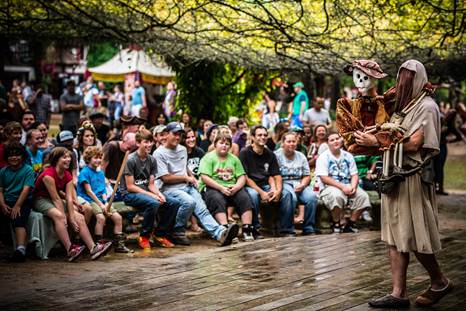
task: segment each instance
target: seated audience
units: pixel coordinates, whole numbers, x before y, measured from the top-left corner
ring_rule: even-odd
[[[214,141],[215,150],[205,155],[200,162],[199,171],[201,178],[200,191],[210,212],[221,225],[228,226],[227,210],[227,206],[235,206],[241,219],[242,227],[242,234],[244,241],[250,241],[254,240],[252,233],[252,204],[250,198],[244,188],[246,180],[245,173],[240,160],[236,156],[229,152],[231,145],[231,136],[223,133],[219,133]]]
[[[246,189],[251,198],[253,205],[253,235],[255,239],[263,237],[259,232],[260,225],[259,220],[259,213],[260,203],[271,204],[275,207],[278,203],[279,217],[280,222],[279,229],[279,233],[284,236],[293,235],[295,234],[293,222],[294,214],[294,208],[290,203],[290,198],[291,194],[282,192],[282,179],[279,168],[278,162],[274,153],[265,146],[268,134],[266,128],[260,125],[254,127],[251,131],[252,145],[245,148],[241,151],[239,157],[242,163],[247,176]]]
[[[127,253],[131,251],[125,245],[125,236],[122,230],[122,217],[112,206],[108,207],[107,194],[107,186],[104,174],[100,168],[103,154],[101,147],[91,146],[84,151],[83,158],[86,165],[81,171],[78,178],[77,192],[79,197],[92,207],[92,211],[96,218],[96,223],[94,233],[95,242],[101,242],[103,237],[103,231],[107,216],[111,219],[114,224],[113,230],[114,234],[115,252],[122,253]]]
[[[73,232],[78,233],[80,237],[89,249],[91,257],[94,261],[104,255],[111,245],[111,242],[103,244],[99,243],[94,243],[83,216],[75,210],[74,204],[77,200],[72,174],[68,171],[72,158],[71,151],[62,147],[56,147],[51,152],[49,156],[49,161],[50,165],[40,174],[35,183],[34,196],[34,210],[52,219],[57,236],[67,251],[69,261],[73,261],[81,255],[85,247],[76,244],[72,244],[69,236],[67,227],[69,225]],[[65,200],[60,196],[60,192],[65,194]]]
[[[27,242],[27,234],[26,229],[30,212],[32,205],[32,190],[34,186],[35,178],[34,172],[30,166],[25,163],[27,155],[24,146],[17,142],[6,145],[4,156],[8,165],[0,170],[0,206],[4,216],[8,218],[12,228],[14,229],[14,238],[16,243],[16,249],[10,259],[14,262],[21,262],[25,261],[26,248]]]
[[[303,204],[304,208],[299,207],[299,212],[295,222],[302,222],[303,235],[307,235],[315,233],[315,219],[317,200],[317,195],[309,185],[311,179],[309,165],[304,154],[296,150],[298,141],[296,132],[289,132],[282,137],[282,147],[275,151],[283,181],[283,192],[290,193],[291,202],[288,203],[294,207],[298,204]],[[288,223],[291,221],[288,218]]]
[[[30,129],[26,135],[27,139],[27,145],[26,150],[28,156],[26,160],[26,163],[31,166],[37,175],[42,169],[43,165],[43,151],[39,148],[43,143],[43,136],[39,129]]]
[[[141,128],[136,135],[136,140],[137,150],[129,155],[123,173],[120,184],[120,191],[125,204],[142,210],[144,214],[142,225],[138,240],[140,248],[147,250],[151,248],[150,242],[151,234],[154,243],[160,246],[169,248],[174,246],[172,242],[168,239],[171,225],[174,221],[177,213],[178,207],[177,201],[170,196],[162,194],[156,186],[155,181],[158,170],[156,160],[150,154],[153,143],[152,133],[145,128]],[[156,232],[154,230],[155,215],[163,208],[163,214],[158,224]]]
[[[307,157],[309,161],[310,167],[312,170],[315,168],[315,164],[318,157],[321,154],[326,150],[328,149],[327,141],[328,131],[327,127],[326,126],[321,124],[322,125],[317,125],[314,130],[314,136],[313,141],[310,146],[308,152]]]
[[[332,227],[334,233],[347,232],[357,233],[358,229],[356,225],[356,221],[364,210],[371,207],[368,194],[362,189],[358,187],[359,179],[356,164],[352,155],[342,149],[343,141],[338,133],[331,133],[328,137],[328,145],[329,149],[322,153],[317,159],[315,172],[316,176],[320,178],[321,183],[320,196],[327,208],[331,211],[333,224]],[[349,220],[342,229],[342,222],[344,216],[344,208],[351,208],[351,215]]]
[[[157,177],[163,181],[163,192],[167,195],[173,196],[181,202],[174,229],[174,233],[175,243],[182,244],[190,244],[189,240],[186,238],[185,229],[188,219],[193,213],[198,219],[201,226],[215,239],[220,242],[220,246],[230,245],[233,239],[238,233],[238,225],[234,224],[230,225],[226,228],[218,224],[209,212],[200,194],[197,189],[198,182],[195,176],[187,168],[187,151],[185,147],[180,144],[181,136],[184,131],[180,124],[176,122],[172,122],[167,125],[168,135],[165,145],[156,150],[155,155],[157,161],[158,171]]]
[[[0,168],[7,166],[7,162],[4,158],[4,152],[5,146],[11,143],[16,142],[20,142],[22,134],[22,128],[20,123],[13,121],[9,121],[5,126],[3,130],[3,141],[0,145]]]

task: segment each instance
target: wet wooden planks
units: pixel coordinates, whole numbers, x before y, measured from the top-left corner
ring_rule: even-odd
[[[368,232],[357,234],[326,235],[292,238],[268,239],[248,244],[243,243],[227,248],[213,248],[193,253],[187,247],[185,254],[160,259],[156,249],[148,258],[130,258],[111,256],[98,262],[82,261],[72,264],[55,261],[45,262],[30,261],[24,266],[15,268],[1,262],[0,269],[2,275],[0,303],[0,310],[36,309],[63,310],[82,308],[123,310],[131,308],[165,310],[370,310],[366,303],[369,298],[384,295],[390,288],[390,276],[385,246],[379,239],[379,232]],[[441,302],[437,309],[456,310],[465,302],[466,231],[448,232],[443,241],[444,249],[439,256],[443,269],[456,285],[455,291]],[[428,286],[428,276],[414,258],[409,270],[408,283],[412,299]]]

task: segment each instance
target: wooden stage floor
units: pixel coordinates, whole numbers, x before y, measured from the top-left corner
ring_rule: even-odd
[[[137,253],[131,258],[125,255],[111,255],[92,263],[86,255],[76,263],[64,263],[61,258],[48,261],[29,260],[26,264],[15,265],[0,262],[0,310],[67,310],[71,309],[114,310],[142,309],[167,310],[370,310],[366,303],[369,298],[386,294],[390,288],[390,276],[385,246],[379,239],[380,232],[367,231],[356,234],[326,235],[291,238],[274,238],[248,243],[241,243],[225,248],[192,246],[187,248],[180,247],[176,250],[153,249],[150,254]],[[419,308],[419,310],[465,310],[466,296],[466,230],[443,232],[443,251],[438,255],[443,269],[456,285],[453,292],[432,309]],[[411,301],[428,286],[428,276],[413,257],[409,272],[408,283]],[[418,310],[413,303],[410,310]]]

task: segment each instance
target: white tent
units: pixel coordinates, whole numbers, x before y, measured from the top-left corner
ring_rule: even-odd
[[[142,49],[125,49],[118,52],[112,59],[101,65],[88,69],[91,73],[94,79],[99,81],[118,82],[124,81],[127,74],[133,74],[137,72],[141,74],[142,81],[155,84],[165,84],[172,80],[175,74],[166,64],[154,64],[149,56]]]

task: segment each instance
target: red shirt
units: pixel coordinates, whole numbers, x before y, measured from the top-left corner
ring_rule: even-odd
[[[36,180],[34,190],[34,197],[51,198],[49,193],[44,183],[43,184],[43,179],[45,176],[49,176],[53,178],[56,186],[57,192],[61,191],[66,192],[66,186],[69,182],[73,180],[72,174],[65,169],[64,176],[60,179],[56,171],[55,167],[48,167],[42,172]]]

